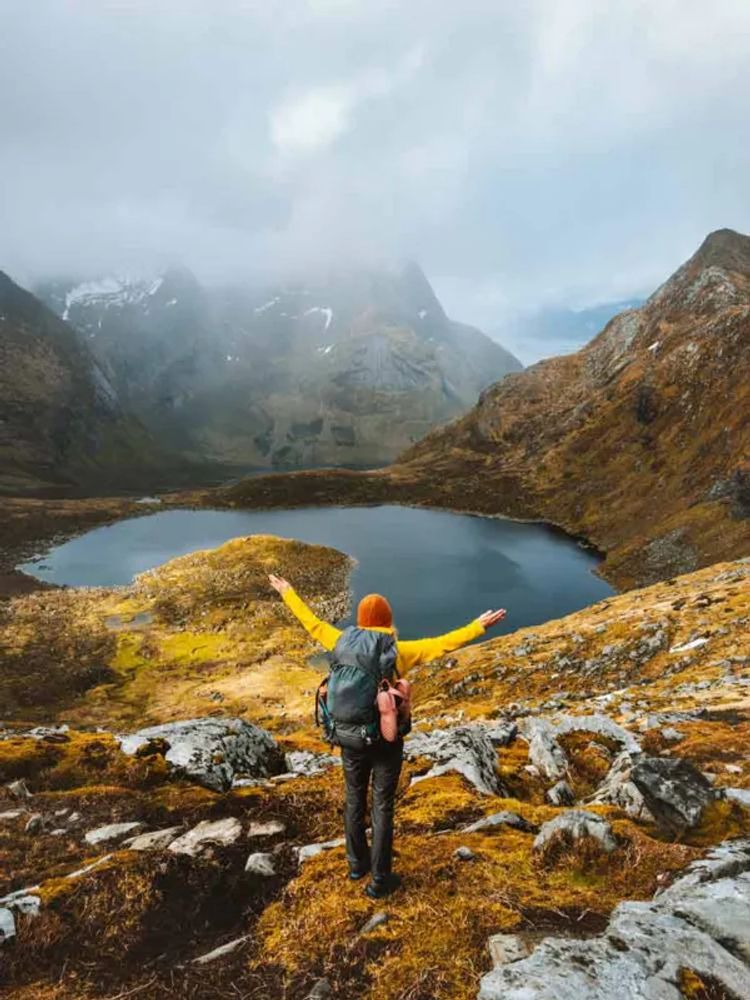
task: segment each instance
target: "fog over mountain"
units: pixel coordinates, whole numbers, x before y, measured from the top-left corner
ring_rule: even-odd
[[[176,265],[188,267],[205,283],[293,278],[345,262],[368,266],[417,259],[450,316],[496,331],[532,310],[578,308],[642,296],[710,231],[726,225],[750,230],[746,182],[750,166],[750,123],[748,119],[750,6],[743,0],[706,5],[694,0],[614,0],[604,8],[583,0],[535,0],[526,4],[413,0],[401,5],[353,0],[269,0],[265,3],[132,2],[123,4],[4,1],[0,37],[0,267],[27,288],[50,277],[161,272]],[[554,337],[525,351],[526,357],[555,352]]]

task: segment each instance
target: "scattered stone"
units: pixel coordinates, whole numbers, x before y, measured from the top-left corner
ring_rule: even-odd
[[[271,853],[256,852],[249,855],[245,867],[247,873],[256,875],[264,878],[273,877],[277,874],[274,862],[274,857]]]
[[[18,799],[30,799],[32,795],[23,779],[19,779],[10,783],[6,787],[12,796]]]
[[[332,989],[329,981],[325,978],[321,978],[314,983],[305,1000],[324,1000],[332,995]]]
[[[672,833],[679,834],[698,825],[706,807],[716,799],[717,794],[703,775],[689,762],[680,758],[641,757],[636,760],[630,776],[633,783],[642,795],[648,809],[658,824]]]
[[[307,845],[295,848],[295,853],[297,861],[301,865],[311,858],[316,856],[326,851],[343,846],[345,843],[345,838],[340,838],[331,841]]]
[[[462,861],[469,861],[473,860],[477,857],[472,850],[465,846],[459,846],[454,853],[454,857]]]
[[[548,780],[557,781],[561,779],[566,775],[568,766],[567,756],[556,740],[554,727],[544,718],[530,718],[524,721],[522,728],[522,735],[529,741],[529,760]]]
[[[533,844],[533,850],[544,853],[559,843],[571,845],[582,839],[590,839],[598,842],[604,852],[611,853],[617,846],[610,823],[601,816],[585,810],[571,809],[543,824]]]
[[[171,842],[167,849],[173,853],[184,854],[194,857],[206,848],[218,846],[222,847],[229,846],[237,841],[241,835],[242,829],[240,821],[234,817],[229,817],[214,821],[203,820],[190,830]]]
[[[182,830],[182,826],[175,826],[141,834],[125,842],[124,846],[135,851],[158,850],[165,849],[175,840]]]
[[[38,813],[34,813],[29,818],[24,827],[24,832],[31,835],[41,832],[44,826],[44,818],[42,814]]]
[[[631,818],[645,822],[653,822],[654,818],[650,812],[640,791],[631,779],[633,764],[633,757],[625,750],[614,760],[611,768],[603,782],[588,801],[592,804],[610,804],[618,806],[626,812]]]
[[[15,919],[12,910],[3,906],[0,910],[0,945],[16,935],[16,930]]]
[[[555,735],[559,736],[577,732],[586,732],[613,740],[620,744],[623,749],[628,751],[632,754],[640,752],[641,748],[638,740],[632,733],[620,726],[607,716],[602,714],[594,714],[586,716],[566,716],[555,724]]]
[[[309,751],[290,751],[285,756],[286,768],[289,773],[296,775],[311,776],[320,774],[332,767],[341,766],[341,758],[335,755],[326,753],[316,753]]]
[[[527,959],[494,969],[482,978],[478,1000],[620,1000],[624,997],[647,997],[651,1000],[678,1000],[683,995],[677,987],[682,969],[688,969],[716,983],[716,994],[739,997],[750,996],[750,969],[747,964],[750,953],[750,839],[721,845],[705,858],[690,866],[669,889],[663,891],[651,902],[622,902],[614,911],[604,935],[583,940],[546,938]]]
[[[738,803],[744,807],[750,808],[750,789],[736,788],[725,788],[723,791],[726,798],[730,800]]]
[[[87,832],[84,838],[86,842],[92,845],[115,842],[125,839],[128,835],[140,830],[146,825],[143,822],[133,821],[127,822],[115,823],[96,828]]]
[[[463,828],[462,832],[469,833],[478,832],[504,825],[517,829],[523,832],[537,832],[535,827],[516,813],[505,810],[485,817]]]
[[[481,793],[492,795],[504,795],[496,770],[496,751],[484,727],[477,725],[465,725],[449,729],[432,731],[428,733],[416,732],[406,741],[405,754],[409,760],[421,757],[434,761],[434,766],[428,772],[413,779],[411,784],[450,772],[456,772],[462,775]]]
[[[98,858],[82,868],[68,874],[65,877],[69,879],[77,878],[89,873],[93,870],[102,866],[111,859],[112,855],[108,854]]]
[[[8,821],[16,819],[21,817],[26,814],[26,810],[22,809],[18,809],[14,810],[7,810],[0,813],[0,821]]]
[[[520,936],[515,934],[498,933],[488,938],[488,947],[494,968],[523,959],[529,955],[529,948]]]
[[[286,830],[286,825],[282,822],[278,820],[270,820],[265,822],[251,822],[249,826],[247,834],[248,838],[268,838],[283,834]]]
[[[165,758],[178,772],[211,789],[222,792],[230,789],[235,776],[266,777],[282,772],[285,768],[284,756],[273,737],[261,728],[237,718],[210,718],[183,721],[146,728],[128,736],[119,737],[121,749],[129,755],[146,755],[150,752],[162,752]]]
[[[672,727],[665,727],[661,729],[661,735],[667,742],[678,742],[684,739],[684,735]]]
[[[513,721],[493,723],[485,726],[485,731],[490,740],[495,747],[505,747],[511,744],[515,739],[518,733],[518,725]]]
[[[548,802],[555,806],[572,806],[575,802],[575,795],[570,785],[564,780],[560,780],[546,792],[545,796]]]
[[[245,935],[220,946],[207,953],[192,960],[192,964],[203,965],[208,964],[214,961],[234,952],[246,942],[250,940],[251,935]]]
[[[379,911],[374,914],[364,925],[359,932],[360,936],[370,933],[387,922],[389,918],[387,913],[383,911]]]

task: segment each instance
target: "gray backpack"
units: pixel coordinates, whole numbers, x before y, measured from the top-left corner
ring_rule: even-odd
[[[396,667],[397,653],[395,637],[390,634],[353,626],[344,630],[332,653],[330,674],[320,685],[316,698],[316,722],[323,727],[326,737],[332,744],[353,749],[361,749],[380,740],[380,726],[376,699],[383,680],[390,682],[399,675]]]

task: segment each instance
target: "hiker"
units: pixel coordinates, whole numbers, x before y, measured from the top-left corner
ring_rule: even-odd
[[[391,742],[376,737],[370,745],[345,745],[340,741],[346,790],[345,813],[346,847],[350,880],[359,881],[371,872],[372,877],[364,892],[371,898],[379,899],[388,895],[401,885],[401,878],[392,871],[392,851],[394,802],[403,760],[403,737]],[[403,672],[419,664],[429,662],[472,641],[505,617],[505,610],[487,611],[463,627],[440,636],[412,641],[398,640],[390,604],[382,595],[372,593],[361,600],[357,610],[357,625],[343,631],[317,617],[294,590],[288,581],[275,575],[269,575],[270,583],[281,595],[286,605],[312,637],[333,654],[333,663],[361,664],[366,657],[375,657],[375,669],[385,661],[390,651],[398,671]],[[365,824],[368,789],[372,778],[372,849],[368,847]]]

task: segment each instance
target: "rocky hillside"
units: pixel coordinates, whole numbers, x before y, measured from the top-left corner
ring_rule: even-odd
[[[430,435],[400,458],[400,478],[435,483],[443,504],[483,511],[546,518],[588,539],[607,553],[606,573],[622,585],[647,582],[692,569],[716,559],[750,551],[750,238],[727,229],[711,234],[695,254],[639,308],[621,313],[589,344],[576,354],[544,361],[491,387],[466,417]]]
[[[310,727],[310,702],[320,672],[307,661],[314,648],[263,581],[268,569],[288,573],[319,612],[335,617],[345,607],[348,560],[338,552],[262,537],[176,560],[119,591],[49,591],[15,599],[1,608],[0,712],[7,720],[0,734],[0,931],[4,993],[11,1000],[102,1000],[113,997],[431,1000],[618,1000],[627,996],[740,1000],[750,994],[750,710],[750,563],[726,563],[608,600],[564,619],[475,646],[414,674],[418,708],[397,806],[397,864],[406,881],[396,897],[373,904],[344,875],[339,767]]]
[[[0,492],[18,492],[57,485],[132,485],[149,480],[163,460],[143,426],[125,412],[112,382],[73,330],[41,302],[0,272]]]
[[[188,271],[171,271],[151,281],[108,278],[96,281],[49,284],[39,289],[47,303],[76,328],[109,375],[121,396],[161,441],[191,457],[238,467],[291,468],[329,464],[356,466],[385,464],[436,425],[468,409],[484,386],[521,366],[513,356],[477,330],[449,320],[419,267],[412,264],[400,270],[374,272],[346,271],[321,279],[268,288],[202,288]]]

